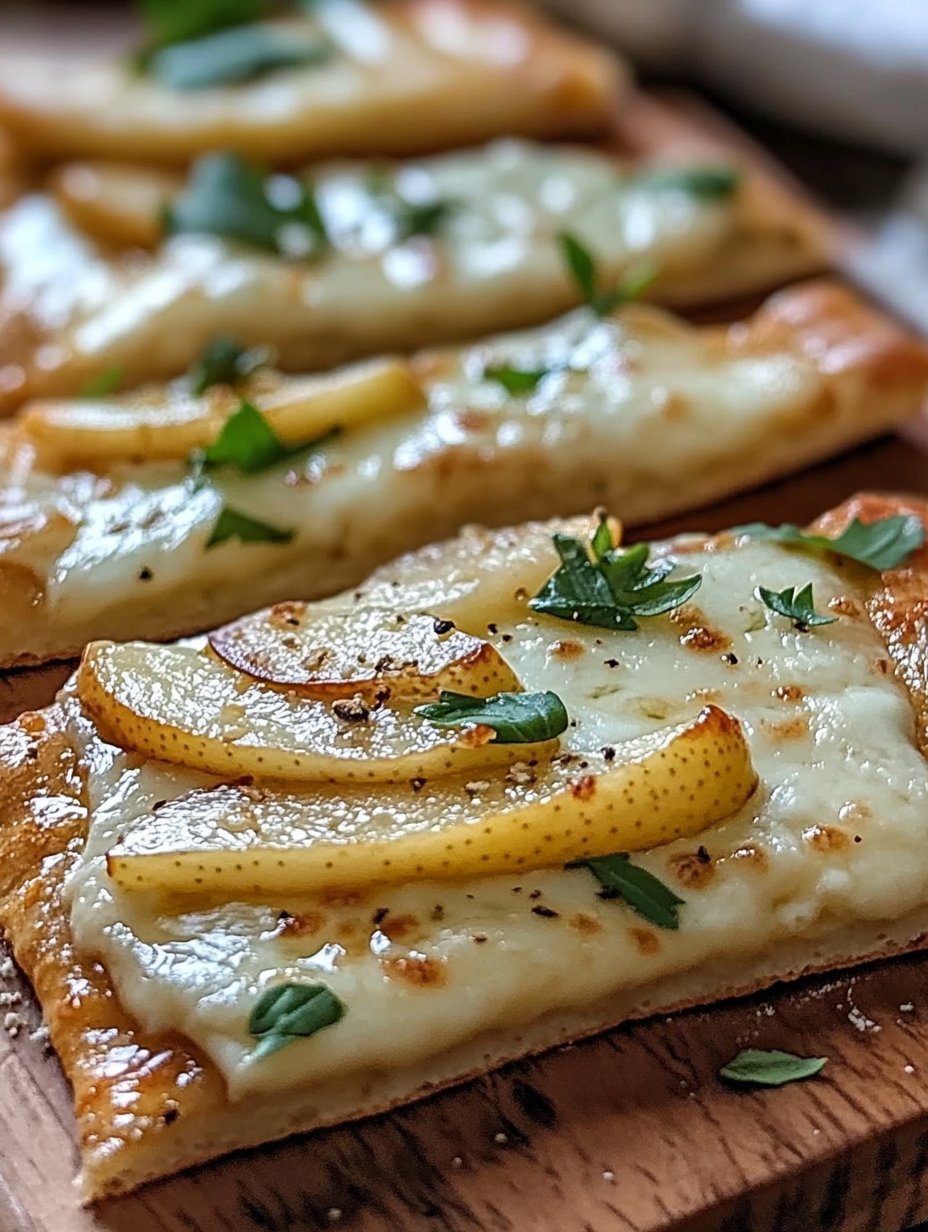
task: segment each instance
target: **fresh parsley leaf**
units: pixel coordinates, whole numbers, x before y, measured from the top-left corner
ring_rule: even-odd
[[[701,575],[693,575],[673,581],[666,580],[674,565],[670,560],[661,560],[652,566],[648,565],[649,549],[648,544],[639,544],[627,549],[612,548],[608,527],[604,533],[605,518],[592,537],[593,558],[580,540],[558,533],[552,538],[562,564],[530,602],[532,609],[560,619],[622,631],[634,631],[639,627],[635,617],[655,616],[678,607],[693,595],[701,584]]]
[[[827,625],[835,622],[835,617],[815,613],[811,582],[798,591],[795,587],[789,587],[777,593],[764,587],[758,586],[755,593],[769,609],[793,621],[796,628],[800,631],[805,631],[809,628]]]
[[[720,1077],[734,1083],[776,1087],[812,1077],[820,1073],[827,1062],[827,1058],[804,1058],[784,1051],[747,1049],[742,1051],[730,1062],[719,1070]]]
[[[207,466],[231,465],[244,473],[255,473],[274,465],[291,454],[294,450],[283,443],[271,427],[263,414],[248,402],[242,402],[238,409],[226,420],[216,440],[202,451],[203,462]]]
[[[703,200],[723,200],[733,195],[741,182],[741,172],[737,168],[729,166],[705,166],[701,167],[675,167],[657,168],[635,177],[633,185],[651,190],[667,190],[680,191]]]
[[[237,410],[227,419],[214,442],[191,457],[191,465],[202,468],[229,465],[246,474],[256,473],[323,443],[335,433],[328,433],[298,445],[288,445],[280,439],[263,414],[249,402],[242,402]]]
[[[264,16],[269,6],[266,0],[138,0],[138,6],[149,30],[151,46],[158,47],[193,39],[238,25],[253,22]]]
[[[367,176],[366,188],[378,209],[387,216],[393,226],[395,242],[402,242],[417,235],[434,236],[451,214],[458,208],[455,202],[440,198],[418,201],[409,199],[397,189],[395,180],[386,168],[377,168]]]
[[[628,855],[618,853],[610,855],[575,861],[569,864],[568,868],[587,868],[611,895],[620,897],[638,914],[656,926],[664,929],[675,930],[679,928],[678,908],[686,903],[655,876],[643,868],[632,863]]]
[[[614,289],[601,292],[597,288],[599,281],[596,261],[591,253],[576,236],[568,232],[562,232],[557,236],[562,255],[584,301],[597,316],[606,316],[617,308],[637,298],[654,279],[657,272],[651,265],[643,264],[632,267]]]
[[[187,383],[192,393],[197,397],[201,396],[211,387],[219,384],[234,385],[260,368],[271,362],[272,356],[271,350],[266,347],[245,348],[229,335],[219,335],[208,344],[187,374]]]
[[[396,231],[397,240],[402,241],[419,235],[430,236],[435,235],[456,207],[452,202],[440,199],[419,203],[397,196],[392,210]]]
[[[173,42],[149,53],[143,62],[147,71],[165,86],[179,91],[245,82],[277,69],[325,62],[332,56],[332,47],[319,39],[298,38],[292,30],[281,29],[269,24],[254,23],[234,26],[180,42]]]
[[[339,1021],[345,1014],[345,1004],[325,985],[288,982],[271,986],[262,995],[253,1008],[248,1021],[248,1031],[258,1041],[251,1055],[256,1059],[268,1056],[300,1038],[309,1037],[318,1031]]]
[[[834,552],[880,572],[897,567],[925,543],[925,529],[920,518],[912,514],[891,516],[865,524],[855,518],[840,536],[832,538],[807,533],[791,523],[773,527],[764,523],[752,523],[735,528],[733,533],[747,535],[756,539],[768,540],[805,550]]]
[[[438,726],[454,726],[468,724],[482,724],[493,728],[496,733],[493,743],[525,743],[554,739],[567,728],[569,721],[566,710],[560,698],[554,692],[526,693],[499,693],[488,698],[480,698],[447,690],[440,690],[438,702],[417,707],[414,712]]]
[[[80,391],[79,397],[88,399],[103,397],[117,390],[125,379],[125,370],[121,364],[112,364],[86,383]]]
[[[591,252],[570,232],[561,232],[558,237],[562,255],[573,278],[576,283],[585,302],[592,305],[597,295],[596,284],[596,264]]]
[[[483,378],[498,383],[511,395],[516,396],[533,392],[539,384],[552,370],[547,368],[531,369],[522,369],[506,364],[486,365],[483,372]]]
[[[224,505],[213,527],[206,544],[207,550],[231,539],[237,539],[244,543],[255,542],[289,543],[294,538],[295,530],[276,527],[253,518],[227,505]]]
[[[201,233],[220,235],[288,256],[303,257],[318,255],[328,243],[328,234],[311,186],[291,176],[278,174],[269,176],[234,152],[206,154],[194,163],[185,191],[164,209],[163,221],[166,234]]]

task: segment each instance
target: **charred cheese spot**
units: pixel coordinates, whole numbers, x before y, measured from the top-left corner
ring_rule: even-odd
[[[630,928],[627,932],[640,953],[646,956],[653,956],[660,952],[661,944],[657,935],[651,930],[640,928]]]
[[[324,913],[316,911],[309,911],[303,913],[293,914],[286,912],[282,914],[279,921],[278,930],[279,935],[285,938],[297,938],[314,935],[323,929],[328,919]]]
[[[715,875],[715,867],[711,857],[701,848],[699,852],[685,853],[674,857],[670,862],[670,868],[672,873],[681,884],[687,888],[696,890],[704,888],[712,881]]]
[[[809,719],[805,716],[798,715],[786,719],[773,721],[767,720],[762,720],[762,726],[773,735],[775,739],[783,741],[801,739],[807,735],[809,728]]]
[[[398,916],[388,915],[379,922],[380,931],[393,942],[412,939],[414,935],[419,934],[423,931],[420,920],[413,914],[397,915]]]
[[[825,853],[845,850],[850,844],[849,836],[845,831],[837,827],[817,824],[803,831],[803,838],[817,851]]]
[[[686,648],[699,651],[718,652],[725,650],[731,645],[730,639],[723,633],[706,625],[694,625],[680,637],[680,644]]]
[[[573,915],[567,920],[568,926],[578,933],[585,935],[594,935],[602,931],[602,925],[596,918],[586,913],[581,912]]]
[[[387,977],[415,988],[442,987],[447,981],[447,968],[445,960],[435,958],[413,951],[409,955],[381,957],[380,962],[381,969]]]
[[[550,657],[566,660],[573,660],[582,657],[585,652],[585,648],[580,643],[570,640],[556,640],[551,646],[548,652]]]
[[[773,692],[773,696],[780,700],[791,702],[798,702],[802,700],[805,695],[805,691],[800,685],[793,684],[778,686]]]
[[[768,858],[766,852],[758,846],[753,844],[747,844],[734,850],[728,858],[746,866],[762,871],[768,867]]]

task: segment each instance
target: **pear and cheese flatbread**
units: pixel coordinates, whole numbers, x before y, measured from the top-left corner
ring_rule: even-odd
[[[278,599],[319,597],[356,583],[378,564],[475,521],[491,525],[582,510],[605,501],[630,524],[653,521],[790,472],[877,433],[918,411],[928,383],[928,351],[837,284],[814,283],[779,293],[747,321],[728,327],[695,327],[645,305],[631,305],[600,318],[584,308],[537,330],[490,339],[465,348],[371,361],[324,376],[287,377],[260,367],[234,386],[216,384],[197,397],[187,378],[127,395],[33,402],[0,435],[0,664],[26,664],[74,654],[91,639],[185,635]]]
[[[156,53],[147,66],[127,55],[96,57],[90,49],[78,56],[71,45],[56,54],[39,54],[11,45],[0,51],[0,118],[26,150],[42,158],[97,157],[181,164],[210,149],[231,148],[271,164],[332,155],[406,154],[481,141],[505,134],[547,137],[602,132],[629,76],[618,56],[551,25],[530,7],[489,0],[316,0],[299,10],[266,21],[214,31]]]
[[[475,530],[379,570],[363,588],[318,605],[284,603],[192,644],[96,643],[51,709],[23,717],[0,733],[0,920],[39,996],[53,1041],[75,1090],[84,1198],[101,1198],[233,1149],[389,1108],[498,1064],[625,1021],[922,945],[928,928],[925,616],[927,506],[865,496],[822,518],[811,532],[762,526],[623,549],[612,521],[583,518],[494,532]]]
[[[307,178],[265,174],[233,154],[211,154],[198,162],[188,177],[139,166],[84,162],[55,168],[46,191],[27,194],[0,215],[0,411],[12,409],[28,397],[74,395],[106,373],[125,387],[178,375],[214,335],[230,332],[246,344],[272,346],[284,370],[322,369],[361,356],[453,341],[548,320],[590,295],[611,292],[629,278],[657,303],[695,304],[766,289],[822,267],[824,259],[818,220],[750,173],[700,156],[674,165],[620,164],[612,154],[591,148],[505,140],[491,145],[398,164],[361,162],[326,165]],[[592,286],[565,261],[563,232],[570,232],[596,261]]]

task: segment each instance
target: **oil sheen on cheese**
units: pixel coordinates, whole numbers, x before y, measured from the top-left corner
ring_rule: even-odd
[[[499,596],[538,576],[538,553],[549,552],[547,531],[517,532],[503,552],[477,554],[477,566],[454,566],[448,555],[379,589],[407,609],[428,593],[430,612],[461,612],[462,568],[474,571],[467,607],[497,628],[489,635],[529,690],[555,690],[574,721],[562,740],[575,753],[620,742],[693,715],[710,701],[742,720],[761,783],[741,814],[695,837],[634,857],[683,897],[679,932],[659,930],[617,900],[603,900],[589,872],[563,869],[455,883],[433,881],[367,889],[329,901],[322,897],[183,910],[118,890],[106,876],[103,855],[123,829],[155,803],[212,780],[163,766],[142,765],[98,741],[82,719],[74,729],[90,760],[93,821],[83,862],[71,885],[74,944],[104,962],[122,1004],[149,1031],[181,1031],[216,1062],[234,1099],[342,1075],[422,1062],[491,1028],[516,1029],[547,1014],[571,1010],[717,959],[758,957],[789,941],[822,939],[852,920],[891,920],[925,902],[928,876],[922,833],[928,804],[928,771],[915,743],[912,711],[855,590],[856,567],[748,539],[680,540],[668,549],[686,572],[701,571],[704,585],[684,609],[645,621],[637,632],[609,632],[517,611],[496,622]],[[286,978],[323,981],[346,1003],[339,1024],[254,1062],[246,1026],[251,1008],[264,987]],[[753,597],[758,584],[775,590],[812,583],[817,610],[838,616],[834,625],[802,632]]]

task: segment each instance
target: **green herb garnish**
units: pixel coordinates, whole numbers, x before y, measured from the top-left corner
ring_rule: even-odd
[[[184,41],[174,42],[150,52],[142,58],[148,72],[167,87],[180,90],[198,89],[245,82],[277,69],[323,63],[332,56],[332,47],[319,39],[300,38],[291,29],[281,29],[269,24],[253,23],[236,25]]]
[[[742,178],[739,169],[728,166],[707,166],[703,167],[673,167],[657,168],[643,172],[634,178],[631,185],[649,190],[667,190],[680,191],[703,200],[721,200],[730,197],[737,190]]]
[[[393,227],[395,242],[402,242],[417,235],[433,236],[458,206],[450,200],[437,198],[419,201],[411,200],[398,191],[395,181],[386,168],[377,168],[367,176],[366,188],[377,208],[387,216]]]
[[[896,568],[925,543],[925,529],[918,515],[893,515],[867,524],[855,518],[840,536],[832,538],[807,533],[791,523],[773,527],[764,523],[753,523],[735,528],[732,533],[748,535],[752,538],[773,541],[787,546],[815,552],[828,551],[844,556],[858,563],[879,571]]]
[[[643,264],[629,270],[616,288],[604,291],[598,289],[599,277],[595,258],[576,236],[567,232],[560,232],[557,238],[563,257],[585,303],[600,317],[605,316],[618,307],[637,298],[656,276],[656,271],[652,266]]]
[[[679,928],[678,908],[686,903],[655,876],[643,868],[632,863],[628,855],[618,853],[610,855],[571,862],[567,868],[587,868],[602,885],[607,897],[620,897],[638,914],[656,926],[664,929],[675,930]]]
[[[811,582],[798,591],[795,587],[789,587],[777,593],[764,587],[758,586],[755,593],[769,609],[793,621],[796,629],[803,632],[813,627],[823,626],[835,622],[835,617],[815,613]]]
[[[245,348],[228,335],[221,335],[212,340],[205,348],[187,375],[187,384],[194,395],[200,397],[211,387],[220,384],[233,386],[260,368],[271,362],[272,353],[269,347],[257,347]]]
[[[719,1070],[720,1077],[734,1083],[776,1087],[812,1077],[820,1073],[827,1062],[827,1058],[804,1058],[783,1051],[746,1049],[742,1051],[730,1062]]]
[[[482,724],[493,728],[496,733],[493,743],[525,743],[549,740],[558,736],[567,728],[569,721],[566,710],[560,698],[552,692],[528,693],[499,693],[488,698],[480,698],[447,690],[440,690],[438,702],[416,707],[415,713],[438,726],[455,726],[467,724]]]
[[[260,521],[225,504],[221,510],[207,541],[206,548],[210,549],[230,539],[237,539],[244,543],[255,542],[290,543],[296,534],[294,530],[277,527]]]
[[[269,7],[268,0],[138,0],[138,6],[150,32],[150,45],[156,48],[193,39],[242,24],[254,22],[266,15]]]
[[[163,221],[166,234],[197,233],[215,234],[288,256],[303,257],[318,255],[328,245],[328,234],[311,186],[291,176],[279,174],[270,176],[235,153],[208,153],[194,164],[185,191],[164,208]]]
[[[516,396],[533,392],[544,378],[553,370],[548,368],[532,369],[522,369],[506,364],[486,365],[483,372],[483,379],[493,381],[502,386],[509,394]]]
[[[694,575],[673,581],[666,580],[675,567],[673,561],[662,559],[649,566],[649,546],[642,543],[626,549],[613,548],[607,523],[603,517],[591,541],[592,554],[580,540],[557,533],[552,538],[562,564],[529,603],[534,610],[557,618],[614,630],[633,631],[639,627],[636,618],[654,616],[678,607],[693,595],[701,584],[701,575]]]
[[[297,983],[276,984],[265,991],[253,1008],[248,1021],[248,1032],[258,1040],[251,1057],[258,1059],[269,1055],[301,1038],[310,1037],[318,1031],[339,1021],[345,1014],[345,1005],[326,985]]]
[[[79,397],[89,399],[103,397],[117,390],[125,378],[125,370],[121,364],[113,364],[105,369],[85,384],[79,392]]]
[[[299,445],[288,445],[280,439],[263,414],[248,402],[242,402],[238,409],[227,419],[214,442],[191,456],[190,463],[196,469],[224,466],[232,466],[246,474],[257,473],[312,448],[319,446],[334,434],[330,432]]]

